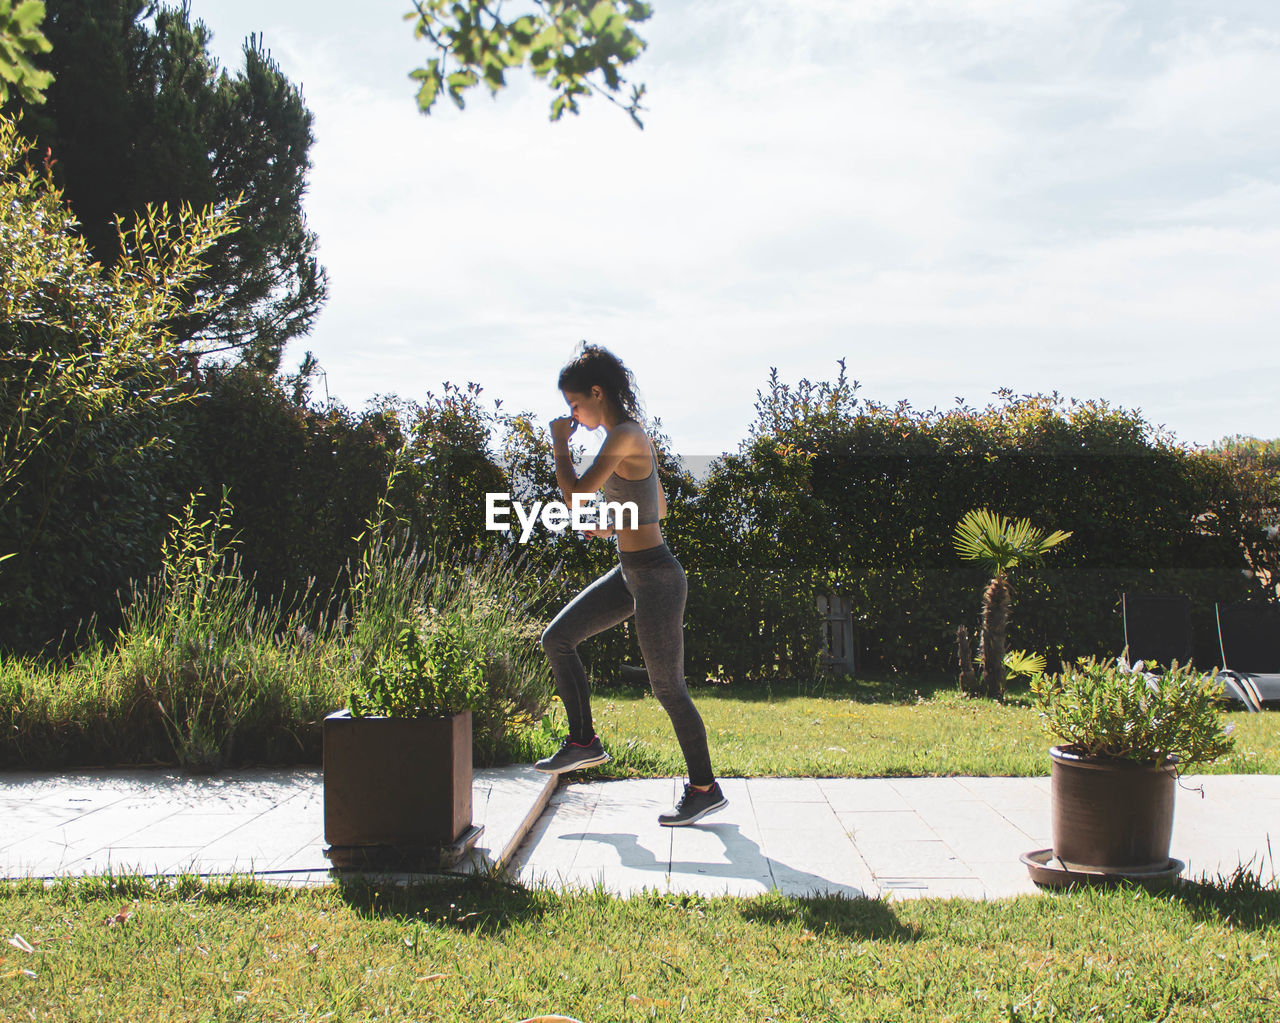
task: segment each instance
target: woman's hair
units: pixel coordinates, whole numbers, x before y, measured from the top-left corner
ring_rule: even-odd
[[[592,387],[598,385],[609,399],[629,418],[638,422],[643,422],[643,413],[637,396],[634,376],[616,356],[601,346],[590,344],[583,341],[581,353],[561,370],[557,384],[561,390],[584,394],[589,393]]]

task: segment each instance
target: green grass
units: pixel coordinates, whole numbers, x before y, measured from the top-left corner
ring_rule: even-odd
[[[715,773],[724,776],[801,776],[868,777],[949,775],[1004,776],[1048,775],[1050,739],[1040,728],[1025,687],[1013,690],[1004,703],[962,697],[949,681],[890,682],[874,679],[827,683],[816,696],[794,683],[769,687],[699,687],[691,695],[705,722]],[[685,768],[666,713],[647,690],[612,688],[598,690],[592,701],[595,725],[614,761],[595,770],[600,777],[681,775]],[[1211,764],[1193,768],[1193,773],[1280,773],[1280,718],[1273,712],[1252,715],[1242,711],[1227,714],[1237,737],[1235,752]]]
[[[1055,893],[999,901],[791,898],[775,894],[746,899],[645,894],[621,901],[597,891],[523,890],[490,878],[405,888],[358,885],[299,892],[239,879],[228,883],[107,877],[63,882],[46,890],[37,882],[0,883],[0,931],[25,938],[35,952],[0,945],[0,1016],[7,1020],[441,1021],[512,1021],[555,1012],[593,1023],[647,1019],[728,1021],[877,1020],[914,1021],[1185,1020],[1253,1021],[1274,1019],[1280,999],[1280,890],[1240,874],[1215,885],[1191,884],[1158,896],[1133,889]],[[108,925],[123,909],[129,919]]]

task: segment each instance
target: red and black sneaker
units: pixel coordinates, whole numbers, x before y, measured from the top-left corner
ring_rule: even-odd
[[[683,795],[674,810],[659,815],[659,824],[665,826],[683,826],[692,824],[706,815],[727,806],[728,802],[717,782],[713,782],[712,787],[705,791],[696,789],[690,784],[686,784]]]
[[[559,774],[608,762],[612,758],[604,751],[598,736],[593,736],[591,742],[585,745],[574,742],[566,738],[556,753],[535,763],[534,768],[545,773]]]

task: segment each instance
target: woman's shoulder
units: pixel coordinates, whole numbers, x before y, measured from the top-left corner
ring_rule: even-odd
[[[639,451],[640,447],[647,448],[649,441],[647,433],[639,423],[633,420],[623,420],[611,428],[609,434],[630,439]]]

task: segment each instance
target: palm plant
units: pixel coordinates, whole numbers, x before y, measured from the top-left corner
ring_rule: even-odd
[[[1072,533],[1059,530],[1049,534],[1033,526],[1028,519],[1013,520],[986,509],[975,509],[967,513],[957,525],[953,538],[954,545],[962,558],[977,561],[993,575],[983,594],[982,627],[979,655],[983,665],[982,683],[988,696],[998,698],[1003,695],[1006,670],[1005,645],[1009,614],[1013,593],[1007,572],[1021,563],[1038,564],[1048,550],[1070,537]]]

